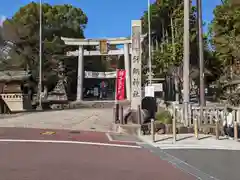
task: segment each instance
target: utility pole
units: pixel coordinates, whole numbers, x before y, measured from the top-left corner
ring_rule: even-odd
[[[149,60],[148,64],[149,68],[148,81],[149,79],[149,85],[152,85],[152,55],[151,40],[151,7],[150,9],[151,5],[150,0],[148,0],[148,32],[149,48]]]
[[[171,27],[172,40],[173,56],[173,62],[176,62],[176,54],[175,39],[175,29],[173,21],[173,15],[170,19]],[[174,74],[174,78],[175,94],[175,101],[179,103],[179,96],[178,81],[178,71],[177,73],[178,67],[174,67],[176,68]]]
[[[189,35],[190,37],[189,31],[189,27],[190,5],[190,1],[188,0],[184,0],[184,41],[184,52],[183,59],[184,57],[183,64],[183,95],[184,113],[184,117],[185,125],[189,125],[188,111],[189,99],[189,68],[190,60],[189,62],[190,48],[190,41]]]
[[[39,4],[40,2],[39,7],[39,88],[38,86],[39,90],[38,88],[39,94],[39,107],[37,108],[42,109],[42,92],[41,94],[42,90],[42,0],[38,0],[40,1]]]
[[[199,86],[200,94],[200,119],[202,122],[203,116],[203,106],[205,106],[205,92],[204,75],[204,61],[203,38],[202,21],[202,0],[197,0],[197,10],[198,26],[198,30],[199,52],[199,58],[200,76],[200,88]]]

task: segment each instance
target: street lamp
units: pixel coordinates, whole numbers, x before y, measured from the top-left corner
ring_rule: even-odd
[[[151,5],[150,0],[148,0],[148,32],[149,48],[149,60],[148,64],[149,68],[148,78],[149,82],[149,85],[152,85],[152,58],[151,43],[151,14],[150,16],[151,12]]]
[[[39,4],[40,2],[39,7],[39,88],[38,86],[39,90],[38,88],[39,96],[39,109],[42,109],[42,92],[41,94],[42,90],[42,0],[39,0]]]

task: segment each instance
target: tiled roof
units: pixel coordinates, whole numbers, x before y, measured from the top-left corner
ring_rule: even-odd
[[[0,81],[8,81],[15,80],[19,81],[27,79],[30,75],[26,72],[28,71],[0,71]]]

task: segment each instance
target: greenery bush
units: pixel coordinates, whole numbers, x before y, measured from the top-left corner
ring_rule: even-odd
[[[155,115],[157,116],[155,117],[157,122],[160,122],[166,124],[172,124],[172,117],[169,111],[161,111],[163,112],[159,112]]]

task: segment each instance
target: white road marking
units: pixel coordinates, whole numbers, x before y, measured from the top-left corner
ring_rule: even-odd
[[[88,145],[105,146],[114,147],[131,148],[142,148],[139,146],[129,145],[117,144],[101,143],[92,142],[76,141],[65,141],[49,140],[33,140],[17,139],[0,139],[0,142],[8,142],[12,143],[16,142],[17,144],[17,142],[24,143],[45,143],[62,144],[77,144]]]
[[[109,133],[105,133],[107,137],[109,140],[109,141],[113,141],[113,140]]]

